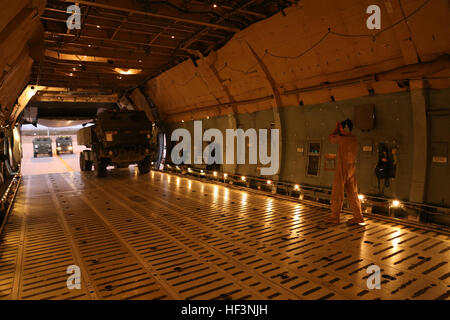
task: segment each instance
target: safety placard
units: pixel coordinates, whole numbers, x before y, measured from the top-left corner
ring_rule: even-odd
[[[435,163],[447,163],[447,157],[434,156],[432,159],[432,162]]]

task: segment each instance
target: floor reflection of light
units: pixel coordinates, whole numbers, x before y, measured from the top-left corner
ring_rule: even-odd
[[[241,203],[244,207],[247,203],[248,194],[246,193],[242,193]]]
[[[213,201],[216,203],[219,197],[219,188],[217,185],[213,187]]]
[[[177,187],[181,186],[180,185],[180,182],[181,180],[178,176],[176,182]]]
[[[400,230],[398,230],[391,235],[396,238],[392,239],[392,245],[395,249],[397,247],[399,242],[400,242],[400,237],[399,237],[401,233]]]
[[[266,209],[265,213],[266,217],[263,219],[264,223],[264,227],[268,227],[271,226],[271,222],[270,221],[273,216],[272,214],[273,206],[273,199],[271,198],[266,200]]]
[[[192,181],[188,181],[188,189],[191,189],[192,185]]]
[[[170,185],[171,180],[171,176],[169,175],[168,174],[167,179],[167,180]]]
[[[225,188],[224,191],[224,200],[227,201],[229,200],[229,190]]]
[[[272,212],[273,204],[273,199],[268,199],[266,207],[266,210],[268,213]]]
[[[294,211],[294,219],[295,221],[299,221],[300,220],[301,206],[297,205],[296,204]]]

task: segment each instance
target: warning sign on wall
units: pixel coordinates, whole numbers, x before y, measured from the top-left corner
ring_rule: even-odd
[[[432,158],[432,162],[435,163],[447,163],[447,157],[443,157],[435,156]]]

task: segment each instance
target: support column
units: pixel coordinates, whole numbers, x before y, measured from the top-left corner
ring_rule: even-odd
[[[410,80],[410,87],[412,123],[412,130],[413,134],[412,138],[413,146],[413,160],[411,176],[411,184],[409,196],[409,200],[413,202],[424,202],[427,167],[428,144],[427,133],[427,118],[426,114],[427,108],[426,90],[424,81],[420,80]]]
[[[232,109],[232,113],[227,115],[227,128],[237,130],[237,107],[235,103],[236,101],[230,92],[228,87],[226,85],[223,80],[220,76],[216,67],[212,64],[209,66],[226,95],[231,105]],[[237,163],[232,164],[228,164],[224,163],[222,166],[224,171],[232,174],[236,174],[237,170]],[[227,157],[224,155],[224,159]],[[225,131],[223,134],[225,135]]]
[[[282,105],[281,95],[276,85],[276,83],[264,62],[262,60],[253,49],[247,41],[247,44],[251,52],[257,61],[259,66],[261,69],[267,80],[268,85],[273,94],[274,102],[272,106],[274,123],[274,129],[279,129],[279,161],[280,167],[277,174],[273,176],[271,180],[278,181],[280,176],[283,163],[283,133],[281,120],[280,116],[279,109]]]

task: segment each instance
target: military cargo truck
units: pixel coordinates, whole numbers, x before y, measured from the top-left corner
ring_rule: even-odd
[[[57,155],[58,155],[63,152],[65,153],[69,153],[73,154],[73,145],[72,138],[68,136],[61,136],[56,138],[56,151]]]
[[[50,137],[37,137],[39,138],[35,138],[32,140],[33,148],[33,153],[35,158],[40,154],[45,154],[51,157],[52,157],[53,153],[52,152],[52,141]]]
[[[77,133],[77,139],[78,145],[83,145],[91,149],[80,152],[80,167],[81,171],[91,171],[93,166],[96,177],[101,177],[105,176],[107,171],[107,166],[114,166],[118,168],[122,168],[127,167],[131,164],[137,164],[140,172],[144,174],[149,172],[151,164],[151,155],[154,151],[151,146],[152,130],[152,123],[149,121],[144,112],[138,111],[128,111],[109,110],[99,113],[94,121],[94,125],[80,129]]]

